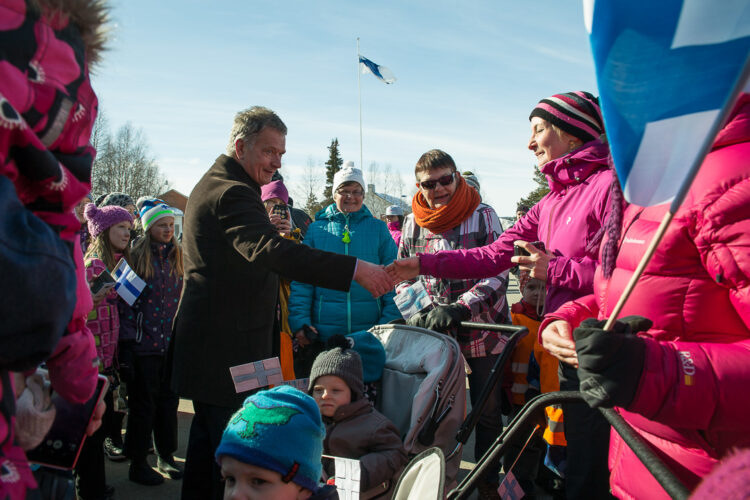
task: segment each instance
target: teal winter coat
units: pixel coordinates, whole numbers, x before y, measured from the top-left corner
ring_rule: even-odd
[[[347,334],[368,329],[377,324],[383,324],[402,317],[393,300],[395,295],[393,290],[376,299],[365,289],[354,281],[349,292],[342,292],[293,281],[289,302],[289,324],[292,332],[296,332],[305,324],[315,326],[323,342],[335,334]],[[303,243],[317,249],[353,256],[375,264],[388,265],[396,258],[397,248],[384,222],[373,217],[365,205],[357,212],[349,214],[341,213],[334,203],[316,214],[316,220],[309,227]],[[347,244],[342,241],[347,226],[350,240]],[[339,271],[335,269],[329,269],[332,274]]]

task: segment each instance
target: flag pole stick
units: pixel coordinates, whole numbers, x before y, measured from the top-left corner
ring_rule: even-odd
[[[614,308],[610,314],[604,328],[605,332],[610,330],[635,287],[640,277],[648,264],[674,216],[684,200],[696,176],[718,133],[724,125],[739,96],[750,79],[750,54],[746,60],[742,70],[727,100],[727,104],[721,109],[712,127],[704,139],[698,154],[695,160],[670,206],[647,249]]]
[[[363,150],[362,143],[363,145],[362,135],[362,114],[361,91],[361,77],[360,60],[359,41],[359,37],[357,37],[357,66],[358,84],[359,106],[359,125],[360,147],[360,167],[364,172],[363,159]]]

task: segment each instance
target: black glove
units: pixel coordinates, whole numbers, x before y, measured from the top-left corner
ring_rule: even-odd
[[[580,382],[580,389],[586,402],[592,407],[620,407],[627,408],[634,398],[640,379],[644,364],[645,342],[635,334],[647,330],[652,326],[651,320],[638,316],[629,316],[614,323],[612,331],[602,330],[607,321],[598,321],[592,318],[585,320],[573,332],[579,364],[578,375]]]
[[[425,328],[425,321],[429,311],[423,311],[415,314],[410,317],[406,320],[406,324],[412,326],[423,328]]]
[[[471,316],[471,311],[465,306],[458,304],[449,304],[451,305],[438,306],[430,311],[424,321],[424,328],[443,333],[447,333],[452,329],[459,329],[461,321],[468,320]]]

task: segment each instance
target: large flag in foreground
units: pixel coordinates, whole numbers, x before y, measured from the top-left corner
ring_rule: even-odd
[[[359,60],[360,68],[362,73],[371,73],[379,79],[387,84],[391,84],[395,82],[396,78],[388,68],[377,64],[363,56],[359,55]]]
[[[663,203],[675,197],[693,165],[705,154],[704,142],[712,140],[724,115],[721,111],[731,105],[750,52],[750,2],[746,0],[649,0],[607,1],[584,0],[584,12],[595,64],[601,106],[612,154],[625,197],[629,202],[644,206]]]

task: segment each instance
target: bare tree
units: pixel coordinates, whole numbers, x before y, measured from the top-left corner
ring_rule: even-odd
[[[306,211],[310,217],[314,217],[317,212],[324,207],[322,200],[318,199],[318,195],[315,193],[320,193],[322,185],[323,173],[321,164],[316,164],[316,162],[311,155],[307,161],[301,180],[298,184],[295,191],[302,194],[301,200],[303,200],[303,204],[297,207]]]
[[[142,129],[135,129],[130,122],[120,127],[114,135],[110,135],[106,128],[106,121],[97,120],[92,137],[97,141],[98,151],[94,164],[92,176],[92,192],[96,194],[115,192],[127,193],[134,199],[144,196],[156,196],[169,189],[169,182],[160,170],[155,159],[150,153],[148,144]]]

